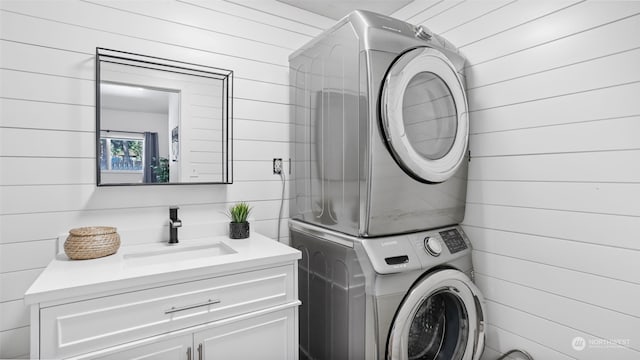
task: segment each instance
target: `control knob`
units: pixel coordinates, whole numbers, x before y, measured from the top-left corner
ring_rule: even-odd
[[[442,246],[440,242],[437,238],[433,237],[425,237],[424,240],[424,247],[427,252],[431,255],[435,257],[439,256],[442,252]]]

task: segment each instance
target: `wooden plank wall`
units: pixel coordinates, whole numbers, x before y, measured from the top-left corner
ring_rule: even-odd
[[[137,1],[1,1],[0,9],[0,358],[28,357],[29,318],[22,299],[23,293],[56,253],[56,236],[73,227],[95,224],[113,225],[121,229],[147,228],[150,234],[160,236],[167,233],[168,206],[179,205],[186,235],[194,227],[224,219],[223,211],[231,201],[246,200],[254,206],[252,229],[275,238],[281,191],[281,180],[271,172],[271,158],[289,158],[289,116],[288,55],[334,22],[327,19],[271,0],[255,2],[212,0],[191,0],[152,2]],[[94,55],[96,47],[104,47],[231,69],[235,71],[234,106],[234,185],[131,187],[95,188]],[[284,221],[283,234],[286,242],[287,227]]]
[[[472,157],[469,174],[467,209],[464,226],[474,246],[474,263],[479,286],[486,296],[488,312],[488,341],[484,359],[492,359],[512,348],[526,349],[537,359],[636,359],[640,356],[640,198],[640,1],[444,1],[416,0],[393,15],[398,18],[426,26],[455,44],[468,59],[467,80],[470,110],[470,146]],[[577,336],[585,339],[586,349],[577,351],[571,343]],[[601,341],[620,342],[623,346],[615,346]]]

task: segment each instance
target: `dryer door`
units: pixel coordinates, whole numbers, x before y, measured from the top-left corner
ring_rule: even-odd
[[[401,304],[396,314],[387,343],[387,359],[402,360],[426,360],[437,359],[460,360],[476,360],[481,357],[484,346],[484,300],[477,288],[466,275],[456,270],[441,270],[423,278],[412,288]]]
[[[388,147],[396,161],[404,171],[419,181],[435,183],[445,181],[453,175],[464,159],[466,153],[468,138],[468,124],[467,103],[463,83],[453,65],[446,56],[436,49],[423,47],[411,50],[400,56],[390,69],[385,79],[382,90],[380,108],[382,126]]]

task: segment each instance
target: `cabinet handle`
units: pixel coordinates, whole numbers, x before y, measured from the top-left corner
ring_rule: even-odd
[[[213,300],[209,299],[209,300],[203,303],[191,305],[189,305],[181,307],[171,307],[171,309],[165,311],[165,314],[170,314],[176,312],[202,307],[217,304],[221,302],[219,299]]]
[[[187,360],[192,360],[192,348],[190,347],[188,347],[187,352]]]
[[[204,345],[200,344],[198,346],[198,360],[202,360],[203,359],[202,355],[203,357],[202,350],[203,350],[203,346]]]

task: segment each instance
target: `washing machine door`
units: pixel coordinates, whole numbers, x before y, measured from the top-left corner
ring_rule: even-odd
[[[466,154],[468,139],[468,114],[466,96],[463,83],[454,66],[444,54],[433,48],[421,47],[406,52],[397,59],[389,70],[384,82],[381,95],[380,112],[383,132],[392,155],[401,168],[415,179],[424,182],[436,183],[445,181],[451,177],[462,163]]]
[[[387,360],[476,360],[481,357],[484,346],[484,300],[477,288],[464,273],[454,270],[441,270],[425,277],[412,288],[399,307],[392,325],[387,344]]]

